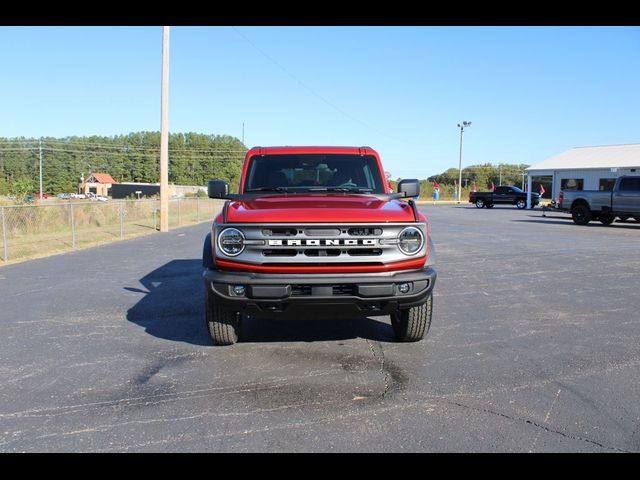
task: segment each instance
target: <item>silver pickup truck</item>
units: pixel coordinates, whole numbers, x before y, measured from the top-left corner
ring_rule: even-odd
[[[562,190],[559,195],[558,209],[565,212],[571,213],[574,222],[579,225],[586,225],[592,220],[597,220],[606,225],[611,224],[617,217],[624,221],[632,217],[637,221],[640,221],[640,176],[622,176],[617,178],[612,191],[576,190]]]

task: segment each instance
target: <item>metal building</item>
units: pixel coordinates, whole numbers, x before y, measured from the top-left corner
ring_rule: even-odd
[[[160,194],[160,183],[150,183],[124,182],[123,183],[115,184],[111,187],[112,199],[137,198],[151,197]],[[193,195],[201,191],[206,194],[208,188],[201,186],[169,185],[169,194],[170,198],[181,198],[189,194]]]
[[[625,144],[585,147],[577,147],[547,159],[526,169],[528,176],[528,185],[527,192],[531,192],[534,183],[550,185],[551,189],[550,195],[557,203],[559,191],[568,189],[583,190],[611,190],[617,176],[635,174],[640,175],[640,144]],[[530,207],[530,193],[527,200]]]

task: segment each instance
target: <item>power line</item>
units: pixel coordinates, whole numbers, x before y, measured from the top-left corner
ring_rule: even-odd
[[[142,153],[147,152],[159,152],[159,148],[142,148],[116,147],[112,148],[108,147],[95,147],[86,145],[87,148],[81,151],[88,151],[92,149],[103,150],[116,150],[113,152],[105,152],[101,151],[98,153],[123,153],[138,152]],[[175,152],[183,152],[187,153],[192,152],[196,153],[203,152],[228,153],[238,153],[245,154],[248,150],[225,148],[209,148],[211,149],[203,148],[193,149],[186,147],[188,148],[170,148],[170,151]],[[42,147],[50,150],[60,149],[77,150],[82,146],[70,145],[68,149],[66,145],[61,144],[51,147],[44,145]]]
[[[67,146],[71,146],[75,148],[81,147],[102,149],[125,150],[140,150],[155,151],[159,150],[159,146],[155,147],[149,147],[130,145],[113,145],[89,143],[77,142],[70,142],[59,140],[43,140],[43,148],[47,148],[47,144],[51,145],[53,143],[54,147]],[[221,146],[191,148],[188,146],[176,147],[170,148],[170,150],[179,151],[213,151],[211,150],[222,151],[246,152],[250,150],[245,147],[237,147],[230,145],[219,145]],[[0,141],[0,149],[7,149],[11,148],[20,149],[38,149],[39,145],[17,147],[11,146],[4,147]]]
[[[155,153],[159,154],[159,150],[155,150],[152,152],[146,152],[102,151],[79,150],[71,149],[47,147],[43,145],[42,151],[46,151],[70,153],[93,155],[99,155],[106,156],[110,155],[131,156],[151,156]],[[171,151],[176,155],[197,154],[204,156],[203,154],[217,155],[223,155],[227,156],[236,154],[240,156],[244,156],[246,152],[234,151],[212,150],[195,151],[190,150]],[[39,148],[27,149],[4,149],[0,147],[0,152],[7,151],[15,151],[36,152]]]
[[[184,156],[178,156],[172,155],[169,163],[191,162],[196,164],[206,162],[237,162],[241,163],[244,157],[240,156],[235,158],[205,156],[201,155],[196,157]],[[60,153],[65,153],[80,154],[92,158],[96,156],[107,158],[117,155],[117,152],[108,152],[102,153],[92,152],[76,151],[56,149],[57,150],[47,149],[43,148],[43,153],[50,151],[54,151]],[[132,158],[142,158],[157,159],[159,154],[152,155],[141,153],[130,153],[121,157],[121,159]],[[14,158],[11,160],[23,160],[27,162],[33,162],[38,159],[37,155],[32,158]],[[49,162],[54,161],[59,161],[62,159],[53,157],[55,158],[49,158]]]
[[[230,27],[256,50],[306,90],[326,104],[344,116],[368,129],[393,140],[407,144],[411,143],[396,138],[387,134],[387,133],[369,125],[361,120],[348,113],[336,105],[325,98],[307,85],[278,62],[261,49],[247,37],[243,34],[234,26]]]
[[[65,146],[93,148],[103,149],[126,150],[131,150],[129,149],[154,151],[159,150],[159,147],[147,147],[131,145],[112,145],[88,143],[59,141],[52,141],[46,140],[44,144],[54,144],[54,146]],[[220,147],[216,146],[208,148],[191,148],[187,146],[181,147],[174,147],[169,149],[176,151],[180,150],[189,151],[208,151],[212,150],[229,151],[240,151],[245,152],[249,149],[242,147],[236,147],[225,145]]]

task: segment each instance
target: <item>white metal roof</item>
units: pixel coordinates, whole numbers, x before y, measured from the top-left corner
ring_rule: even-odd
[[[541,162],[528,167],[527,171],[548,170],[577,169],[608,168],[616,167],[621,168],[640,167],[640,144],[626,144],[622,145],[612,145],[585,147],[577,147],[564,152],[549,158]]]

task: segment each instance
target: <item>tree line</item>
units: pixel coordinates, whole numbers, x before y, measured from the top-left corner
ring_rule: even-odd
[[[495,165],[487,163],[466,167],[462,169],[462,200],[466,199],[470,190],[487,191],[491,189],[492,182],[495,186],[504,185],[514,185],[523,188],[523,181],[526,186],[526,174],[523,178],[524,170],[530,165],[522,164],[503,164]],[[439,185],[439,199],[453,199],[455,188],[459,179],[459,170],[455,168],[450,168],[441,173],[420,180],[420,199],[433,199],[434,181]],[[391,180],[391,172],[384,172],[396,191],[399,180]]]
[[[42,151],[43,191],[51,195],[66,192],[76,192],[81,179],[95,172],[108,173],[119,182],[135,182],[154,183],[159,182],[159,156],[160,132],[134,132],[124,135],[53,138],[0,138],[0,195],[12,195],[17,189],[28,194],[39,192],[39,175],[40,155]],[[169,135],[169,183],[184,185],[206,185],[207,179],[216,178],[226,180],[232,188],[237,188],[241,172],[242,163],[247,149],[243,143],[235,137],[224,135],[210,135],[190,132],[186,133],[174,133]]]
[[[525,170],[530,165],[522,164],[505,164],[495,165],[487,163],[485,164],[466,167],[462,169],[462,184],[463,188],[473,188],[474,183],[479,191],[489,189],[492,183],[497,186],[500,185],[513,185],[521,187],[526,180],[526,174]],[[436,181],[441,185],[453,185],[457,183],[459,179],[459,170],[456,168],[450,168],[444,172],[427,178],[428,182]]]
[[[76,192],[81,178],[87,178],[91,172],[109,173],[117,182],[132,182],[155,183],[159,181],[159,154],[160,132],[133,132],[125,135],[109,136],[74,136],[62,138],[0,138],[0,195],[11,195],[22,196],[39,192],[39,172],[40,154],[42,150],[43,180],[43,191],[53,195],[66,192]],[[169,135],[169,183],[184,185],[206,185],[206,181],[213,178],[227,180],[232,191],[237,191],[243,161],[247,148],[238,138],[225,135],[210,135],[190,132],[186,133],[173,133]],[[466,167],[462,171],[463,195],[475,187],[480,191],[490,189],[491,183],[522,186],[525,164],[484,164]],[[432,198],[434,181],[439,182],[441,198],[453,198],[454,185],[458,180],[458,169],[450,168],[444,172],[421,180],[421,198]],[[390,180],[391,172],[384,172]],[[395,189],[397,181],[391,181]]]

